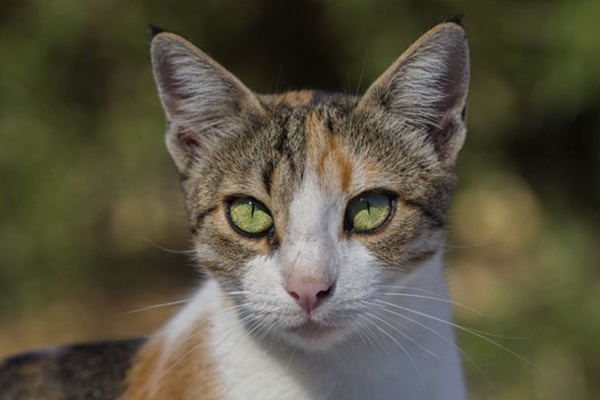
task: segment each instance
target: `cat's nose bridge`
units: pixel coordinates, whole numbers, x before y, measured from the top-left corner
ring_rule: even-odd
[[[334,240],[324,233],[319,234],[296,234],[289,240],[283,243],[281,250],[283,269],[284,275],[289,274],[303,273],[309,275],[318,275],[334,268],[337,261],[337,255]]]

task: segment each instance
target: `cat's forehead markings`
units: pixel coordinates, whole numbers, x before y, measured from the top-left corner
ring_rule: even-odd
[[[270,95],[266,96],[273,104],[278,105],[284,105],[293,108],[298,108],[308,104],[313,100],[313,90],[302,90],[300,91],[292,91],[277,95]]]
[[[316,113],[309,113],[306,119],[306,131],[309,165],[315,165],[315,173],[320,179],[323,188],[331,190],[338,187],[343,192],[348,192],[351,184],[354,168],[340,135],[330,131],[322,117]]]

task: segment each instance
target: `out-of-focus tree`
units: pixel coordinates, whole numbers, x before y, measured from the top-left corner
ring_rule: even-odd
[[[185,297],[197,281],[187,257],[163,249],[186,250],[186,230],[175,175],[162,141],[163,119],[150,74],[146,23],[154,23],[186,35],[259,93],[311,87],[355,93],[363,90],[413,40],[431,25],[463,10],[471,47],[472,65],[468,138],[459,166],[461,179],[454,209],[454,227],[447,249],[455,298],[485,312],[481,317],[457,309],[460,324],[497,335],[461,332],[461,345],[477,367],[466,363],[473,399],[594,399],[600,397],[600,344],[599,281],[600,250],[600,2],[592,0],[511,1],[439,0],[394,2],[379,0],[289,1],[267,0],[190,2],[179,0],[166,2],[87,0],[79,1],[5,0],[0,3],[0,339],[0,355],[47,342],[133,334],[160,323],[161,317],[105,318],[135,308],[136,303]]]

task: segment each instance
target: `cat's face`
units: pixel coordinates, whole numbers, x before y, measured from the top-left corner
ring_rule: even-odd
[[[181,174],[197,257],[202,267],[215,277],[232,297],[249,329],[284,337],[307,349],[323,349],[362,329],[372,308],[369,304],[390,284],[396,284],[441,251],[447,210],[455,180],[454,171],[455,157],[464,140],[464,110],[468,76],[468,56],[463,29],[452,23],[436,26],[409,50],[361,97],[296,91],[277,96],[255,96],[228,72],[186,41],[169,33],[159,33],[152,42],[154,71],[169,125],[167,142]]]

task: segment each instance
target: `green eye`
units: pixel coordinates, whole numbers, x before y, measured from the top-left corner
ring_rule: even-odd
[[[242,232],[251,235],[260,235],[269,231],[273,226],[273,220],[267,208],[262,203],[255,199],[248,197],[234,199],[229,205],[228,211],[230,220],[233,225]]]
[[[383,225],[389,218],[392,212],[392,198],[386,194],[374,192],[366,192],[350,200],[347,208],[345,218],[347,228],[356,232],[369,232]]]

